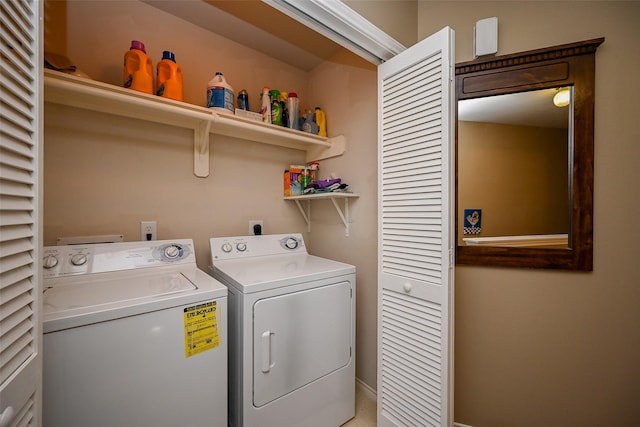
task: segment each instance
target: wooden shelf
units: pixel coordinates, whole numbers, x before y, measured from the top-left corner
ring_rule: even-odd
[[[230,114],[221,114],[207,108],[156,96],[124,88],[51,70],[44,69],[44,102],[64,105],[147,121],[154,123],[161,123],[183,128],[193,129],[194,135],[194,175],[206,178],[209,174],[209,138],[210,134],[229,136],[266,144],[301,150],[307,152],[307,162],[342,155],[346,150],[346,142],[343,136],[328,138],[248,119]]]
[[[307,195],[283,197],[286,200],[294,201],[301,213],[307,225],[307,231],[311,233],[311,201],[329,199],[333,204],[345,227],[345,236],[348,237],[350,232],[349,219],[349,198],[358,198],[360,195],[353,193],[329,192],[330,193],[309,194]],[[344,210],[341,209],[337,201],[337,200],[342,199],[344,200]],[[302,201],[306,201],[306,205],[304,208],[301,203]]]

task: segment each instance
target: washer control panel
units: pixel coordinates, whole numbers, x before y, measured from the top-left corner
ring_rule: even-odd
[[[275,255],[299,253],[307,253],[305,245],[301,234],[274,235],[242,236],[232,237],[216,237],[210,239],[210,246],[213,261],[228,259],[247,258],[247,257]]]
[[[49,278],[86,274],[128,270],[162,266],[170,264],[195,264],[195,257],[192,240],[187,239],[172,241],[126,242],[79,245],[51,246],[43,248],[42,266],[44,279]]]

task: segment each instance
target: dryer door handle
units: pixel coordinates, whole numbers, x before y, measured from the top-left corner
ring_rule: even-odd
[[[266,331],[262,333],[261,340],[261,369],[264,374],[270,371],[274,364],[271,361],[271,336],[274,334],[270,331]]]

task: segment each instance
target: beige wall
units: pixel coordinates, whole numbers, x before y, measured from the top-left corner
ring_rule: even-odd
[[[412,46],[417,41],[417,24],[416,19],[418,8],[418,2],[415,0],[344,0],[342,1],[358,13],[366,18],[406,47]]]
[[[567,233],[569,229],[567,130],[563,129],[458,121],[458,216],[462,218],[465,209],[482,209],[482,232],[476,235],[463,235],[464,221],[458,222],[458,242],[463,245],[463,237],[478,237]]]
[[[456,31],[456,61],[472,60],[471,33],[475,21],[495,15],[499,20],[499,55],[601,37],[606,38],[596,55],[594,238],[594,272],[581,273],[474,267],[456,267],[455,421],[474,426],[636,426],[640,415],[640,393],[640,279],[637,219],[640,214],[637,183],[640,177],[636,161],[640,158],[640,124],[637,117],[640,82],[635,77],[640,66],[640,2],[538,2],[498,1],[442,2],[420,1],[418,19],[420,40],[447,24]]]

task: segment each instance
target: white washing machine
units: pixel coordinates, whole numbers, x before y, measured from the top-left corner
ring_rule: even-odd
[[[213,276],[229,287],[229,420],[232,427],[338,427],[355,416],[355,266],[307,254],[301,234],[210,238]]]
[[[179,240],[44,247],[44,288],[43,413],[44,427],[160,427],[192,426],[227,427],[227,288],[196,267],[193,241]]]

